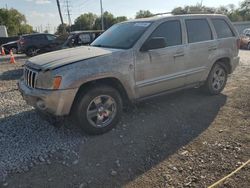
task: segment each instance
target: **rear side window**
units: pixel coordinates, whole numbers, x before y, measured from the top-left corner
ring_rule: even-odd
[[[159,37],[164,37],[166,41],[167,45],[168,46],[172,46],[181,45],[182,43],[182,34],[180,21],[176,20],[174,21],[168,21],[164,23],[159,26],[158,27],[152,34],[150,38]]]
[[[218,38],[224,38],[233,37],[234,35],[228,24],[227,24],[225,20],[221,19],[212,19],[212,22],[215,28],[217,35]]]
[[[30,38],[33,40],[44,40],[45,38],[45,36],[43,35],[35,35]]]
[[[56,37],[52,35],[46,35],[47,39],[50,41],[52,41],[56,39]]]
[[[92,42],[91,41],[91,39],[90,34],[80,34],[79,36],[79,40],[78,43],[80,44],[84,44]]]
[[[211,29],[206,19],[190,19],[185,21],[186,23],[188,38],[188,42],[191,43],[199,42],[204,41],[212,40],[212,34]]]

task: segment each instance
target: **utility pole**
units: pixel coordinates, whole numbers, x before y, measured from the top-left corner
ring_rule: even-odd
[[[69,26],[71,27],[72,23],[71,24],[71,19],[70,14],[71,16],[69,8],[69,0],[66,0],[66,3],[67,13]]]
[[[57,4],[60,18],[61,20],[61,24],[64,25],[63,19],[61,11],[60,3],[59,0],[57,0]]]
[[[103,10],[102,0],[100,0],[101,16],[101,20],[102,30],[104,30],[104,23]]]

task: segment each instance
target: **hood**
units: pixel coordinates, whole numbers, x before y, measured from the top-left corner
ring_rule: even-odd
[[[89,59],[106,55],[111,55],[114,50],[115,49],[108,49],[96,47],[86,46],[82,46],[84,47],[81,47],[66,49],[48,53],[34,57],[28,60],[26,64],[28,66],[32,67],[36,69],[40,69],[45,70],[52,69],[76,62]]]

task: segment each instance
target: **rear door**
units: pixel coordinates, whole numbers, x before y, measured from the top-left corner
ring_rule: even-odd
[[[228,53],[228,57],[232,56],[230,57],[232,58],[238,56],[238,52],[237,41],[238,37],[235,36],[239,35],[234,31],[233,30],[232,25],[222,18],[212,18],[211,21],[213,25],[216,32],[218,44],[218,49],[221,49]]]
[[[46,35],[46,43],[45,47],[44,47],[46,52],[52,51],[53,50],[59,45],[56,40],[56,36],[52,35],[48,35],[50,34]]]
[[[187,48],[186,65],[185,63],[186,71],[186,76],[185,85],[187,85],[203,81],[204,80],[206,76],[205,72],[206,72],[209,65],[210,60],[209,62],[210,57],[218,47],[218,45],[216,41],[213,36],[212,30],[208,21],[206,18],[196,18],[192,19],[188,18],[185,20],[187,40],[188,45]]]
[[[32,44],[34,46],[38,49],[40,49],[40,51],[44,51],[44,46],[46,46],[47,42],[47,40],[45,36],[46,35],[44,35],[40,34],[42,35],[37,35],[31,36]]]

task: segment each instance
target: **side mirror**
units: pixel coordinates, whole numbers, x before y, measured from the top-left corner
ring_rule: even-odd
[[[164,37],[156,37],[152,38],[144,43],[141,49],[141,51],[146,51],[156,49],[164,48],[168,45],[166,45],[166,41]]]

